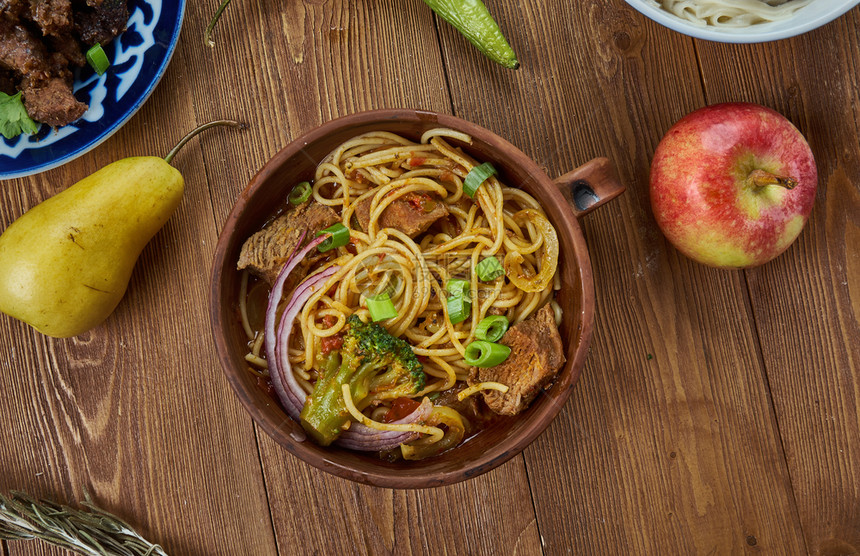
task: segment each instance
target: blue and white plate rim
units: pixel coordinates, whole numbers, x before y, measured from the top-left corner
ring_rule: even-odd
[[[177,45],[183,23],[186,5],[186,0],[176,0],[178,11],[176,22],[173,28],[170,41],[163,59],[154,77],[143,93],[136,101],[115,124],[91,140],[81,145],[77,148],[51,161],[24,169],[17,169],[7,172],[0,169],[0,180],[4,180],[30,176],[56,168],[73,160],[95,148],[112,136],[133,116],[148,99],[162,78],[171,60]],[[0,159],[4,158],[0,154]]]

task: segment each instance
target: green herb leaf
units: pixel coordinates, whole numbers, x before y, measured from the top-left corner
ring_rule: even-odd
[[[39,124],[31,119],[27,113],[21,98],[21,91],[13,96],[0,92],[0,133],[7,139],[12,139],[22,133],[35,134],[39,128]]]

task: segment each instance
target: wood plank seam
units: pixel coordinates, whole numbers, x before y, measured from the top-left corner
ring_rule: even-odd
[[[759,360],[762,371],[764,383],[767,394],[768,409],[776,426],[776,431],[780,444],[780,448],[784,470],[789,480],[789,487],[788,491],[791,498],[792,515],[800,531],[807,554],[811,553],[808,535],[803,526],[800,516],[795,488],[795,479],[792,475],[790,467],[787,460],[785,443],[774,403],[768,368],[762,349],[762,338],[760,333],[758,320],[752,302],[752,293],[750,288],[748,271],[744,271],[744,281],[746,285],[745,296],[745,304],[748,311],[753,317],[752,325],[756,338],[756,355]]]

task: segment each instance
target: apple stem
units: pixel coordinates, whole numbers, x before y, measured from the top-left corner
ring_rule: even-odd
[[[763,187],[769,185],[778,185],[791,190],[799,184],[795,178],[779,176],[760,169],[756,169],[749,174],[749,178],[756,187]]]

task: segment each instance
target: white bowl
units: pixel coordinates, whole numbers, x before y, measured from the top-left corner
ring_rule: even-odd
[[[647,17],[667,27],[683,34],[697,38],[720,42],[735,43],[755,43],[771,41],[796,36],[821,26],[835,19],[859,4],[860,0],[813,0],[786,20],[756,24],[740,28],[725,28],[702,24],[696,24],[676,16],[658,6],[655,0],[626,0],[627,3]]]

